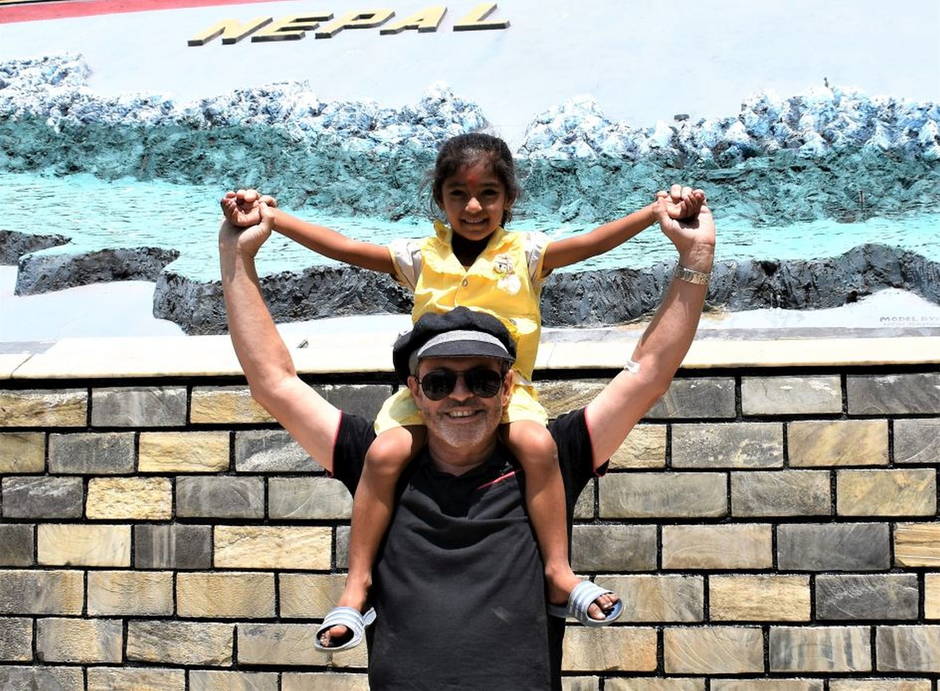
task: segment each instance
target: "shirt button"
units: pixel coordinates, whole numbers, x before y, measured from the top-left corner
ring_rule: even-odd
[[[468,285],[468,278],[467,280],[466,278],[462,280],[461,285],[465,287]]]

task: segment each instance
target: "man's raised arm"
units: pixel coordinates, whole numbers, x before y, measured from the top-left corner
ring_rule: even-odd
[[[683,277],[677,275],[672,279],[662,303],[634,350],[631,366],[618,374],[586,408],[585,417],[591,437],[595,467],[600,466],[614,453],[634,426],[657,400],[666,392],[695,335],[707,291],[707,283],[689,282],[689,278],[702,278],[711,271],[715,244],[715,225],[710,211],[705,204],[696,218],[683,221],[670,220],[663,203],[664,197],[660,196],[657,203],[657,213],[663,233],[677,246],[679,266],[692,271]],[[698,190],[678,189],[675,185],[669,194],[674,198],[688,194],[703,194]]]
[[[222,281],[230,333],[237,356],[248,381],[252,395],[301,445],[326,470],[332,471],[333,446],[340,419],[340,411],[321,397],[298,377],[288,350],[278,332],[262,296],[254,261],[255,255],[271,233],[272,219],[270,210],[265,205],[262,209],[262,221],[259,225],[243,229],[237,228],[225,221],[220,229],[219,244]]]

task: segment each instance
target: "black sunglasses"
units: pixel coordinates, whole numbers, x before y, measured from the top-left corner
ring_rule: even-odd
[[[484,398],[489,398],[495,396],[502,386],[503,376],[500,372],[483,367],[479,367],[460,372],[442,368],[429,371],[418,381],[425,396],[432,401],[439,401],[451,394],[455,388],[458,378],[462,378],[466,387],[473,395]]]

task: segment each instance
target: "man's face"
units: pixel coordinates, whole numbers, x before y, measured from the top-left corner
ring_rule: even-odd
[[[468,387],[463,376],[458,376],[453,391],[440,400],[434,401],[425,395],[418,380],[435,370],[448,370],[461,375],[474,369],[486,369],[497,373],[501,373],[501,361],[492,358],[474,357],[470,358],[428,358],[419,362],[418,377],[409,377],[408,384],[417,405],[424,417],[430,443],[441,442],[452,447],[465,448],[481,447],[493,442],[501,420],[503,408],[508,401],[512,375],[509,371],[502,378],[502,384],[495,396],[487,397],[474,394]]]

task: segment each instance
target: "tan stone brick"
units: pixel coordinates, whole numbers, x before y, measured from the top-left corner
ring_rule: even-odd
[[[68,427],[85,426],[87,422],[88,393],[86,389],[35,389],[33,390],[10,390],[0,391],[0,427]]]
[[[82,571],[60,570],[2,570],[0,574],[0,614],[82,614],[84,599],[84,583]]]
[[[770,627],[770,672],[863,672],[872,670],[870,643],[870,628],[862,626],[848,627]]]
[[[547,411],[550,418],[555,418],[567,412],[581,408],[594,399],[597,395],[609,382],[608,380],[556,380],[554,381],[541,381],[536,383],[539,401]]]
[[[624,612],[619,622],[693,622],[702,621],[704,616],[704,579],[699,576],[671,575],[658,575],[598,576],[595,580],[598,585],[612,590],[618,594],[624,604]]]
[[[218,424],[274,422],[273,418],[252,398],[248,387],[231,386],[233,387],[193,387],[191,400],[190,419],[193,424]]]
[[[886,420],[836,420],[832,421],[791,421],[788,426],[789,464],[795,467],[857,465],[888,465],[888,428]]]
[[[610,469],[616,470],[638,468],[656,468],[665,467],[667,435],[667,429],[665,425],[644,424],[635,426],[628,436],[610,458]]]
[[[49,618],[37,620],[36,653],[38,658],[45,662],[120,662],[122,657],[123,629],[121,619],[111,619]]]
[[[166,478],[120,477],[118,478],[92,478],[89,482],[86,503],[86,516],[91,519],[165,520],[172,517],[172,482]]]
[[[173,572],[135,571],[115,571],[93,570],[87,574],[88,602],[88,615],[173,615]]]
[[[185,671],[180,669],[138,668],[126,667],[88,667],[88,691],[184,691],[186,686]]]
[[[830,691],[931,691],[932,687],[930,680],[926,679],[838,679],[831,679],[829,687]]]
[[[298,673],[284,672],[282,676],[282,691],[369,691],[368,677],[364,674],[354,673],[319,672],[315,673]]]
[[[329,570],[331,560],[331,530],[327,527],[286,527],[216,526],[214,532],[215,540],[214,565],[218,568],[239,568]]]
[[[895,564],[899,566],[906,566],[915,567],[920,566],[937,568],[940,564],[940,522],[926,522],[922,523],[899,523],[895,526],[894,539]]]
[[[838,413],[842,411],[841,383],[838,374],[829,376],[804,376],[742,377],[741,388],[742,411],[744,415],[775,415],[800,414]]]
[[[45,434],[41,432],[6,432],[0,434],[0,474],[12,474],[41,473],[45,468]]]
[[[730,525],[664,526],[662,532],[662,567],[668,569],[738,569],[769,568],[772,564],[772,529],[770,525],[758,524],[736,524]]]
[[[581,676],[577,677],[564,677],[561,681],[561,691],[597,691],[600,687],[600,678],[595,676]]]
[[[230,666],[232,662],[234,638],[234,624],[174,621],[142,621],[128,621],[127,634],[127,659],[148,662],[161,662],[178,665]]]
[[[580,627],[569,627],[566,632],[563,649],[563,671],[654,671],[657,666],[657,640],[655,628],[614,627],[596,628]]]
[[[206,432],[141,432],[139,443],[139,471],[143,473],[150,472],[173,473],[202,472],[214,472],[227,470],[229,466],[230,433],[225,431],[208,431]]]
[[[273,573],[184,573],[177,574],[177,608],[179,616],[195,618],[244,618],[248,619],[273,617],[275,613],[275,582]]]
[[[824,682],[820,679],[713,679],[711,685],[711,691],[824,691]]]
[[[940,619],[940,573],[929,573],[925,575],[925,593],[924,597],[925,615],[926,619]]]
[[[284,618],[322,618],[336,603],[343,591],[346,576],[339,574],[279,574],[278,579],[279,592],[280,616]]]
[[[38,535],[38,563],[42,565],[62,565],[120,567],[130,567],[131,525],[92,524],[88,525],[66,524],[41,524],[37,527]]]
[[[247,672],[204,670],[189,670],[189,691],[278,691],[278,674],[274,672]]]
[[[763,635],[761,629],[748,627],[711,627],[664,628],[664,668],[667,674],[737,674],[763,672]]]
[[[238,664],[260,664],[290,666],[330,664],[335,667],[348,668],[365,668],[367,664],[367,646],[365,642],[355,648],[337,653],[318,652],[313,643],[318,624],[238,624]]]
[[[700,678],[672,678],[638,677],[636,678],[610,678],[605,681],[605,691],[705,691],[705,680]]]
[[[725,576],[713,575],[709,577],[710,620],[723,621],[810,621],[811,590],[808,576],[790,575],[762,575],[731,575]]]
[[[860,516],[889,516],[932,515],[936,514],[936,469],[910,469],[906,470],[837,470],[837,511],[839,515]]]
[[[727,489],[727,475],[723,473],[695,473],[631,472],[627,473],[610,473],[600,485],[599,513],[602,518],[659,518],[682,517],[720,517],[728,514]]]
[[[876,628],[877,671],[925,673],[940,673],[940,625],[902,625],[900,626],[880,626]]]

